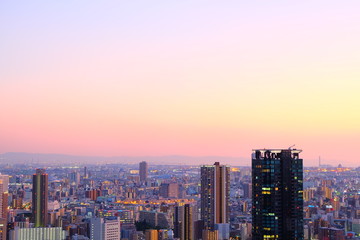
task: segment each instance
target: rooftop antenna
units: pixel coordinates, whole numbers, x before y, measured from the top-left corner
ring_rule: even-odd
[[[290,150],[296,145],[294,144],[292,145],[287,149]]]

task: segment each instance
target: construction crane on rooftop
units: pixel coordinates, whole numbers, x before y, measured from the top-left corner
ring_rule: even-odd
[[[288,148],[290,150],[296,145],[294,144],[292,145]]]

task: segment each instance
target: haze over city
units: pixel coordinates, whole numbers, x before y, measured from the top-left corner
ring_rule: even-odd
[[[0,1],[0,153],[17,152],[62,154],[88,156],[156,156],[179,155],[198,157],[213,156],[239,158],[238,165],[250,165],[251,150],[257,148],[287,148],[294,144],[301,149],[305,165],[317,165],[319,155],[323,164],[359,166],[358,152],[360,140],[360,69],[360,28],[359,1],[300,1],[252,2],[236,1],[138,1]]]

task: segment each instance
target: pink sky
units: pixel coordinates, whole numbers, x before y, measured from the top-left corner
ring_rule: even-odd
[[[293,144],[300,148],[306,165],[315,165],[320,155],[324,163],[357,166],[359,162],[357,151],[360,147],[360,16],[358,12],[360,1],[350,1],[346,4],[335,1],[265,3],[258,1],[247,3],[239,1],[139,1],[125,3],[118,1],[75,1],[48,2],[9,1],[0,3],[0,120],[0,152],[29,152],[113,156],[128,155],[132,156],[177,154],[195,156],[211,155],[249,157],[253,148],[286,148]]]

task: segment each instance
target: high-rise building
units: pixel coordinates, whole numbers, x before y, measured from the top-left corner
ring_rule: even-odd
[[[9,175],[6,175],[0,174],[0,240],[5,240],[6,238],[6,234],[7,230],[6,228],[7,224],[8,210],[8,198],[9,194],[8,191],[9,179]]]
[[[186,204],[182,206],[176,206],[175,208],[174,223],[174,237],[176,238],[180,238],[180,240],[190,240],[194,239],[193,224],[193,209],[191,205],[190,204]]]
[[[253,150],[252,157],[252,185],[253,189],[252,193],[253,197],[252,220],[252,240],[266,239],[273,240],[300,240],[304,239],[303,234],[303,161],[299,156],[301,150],[291,149],[260,149],[258,150]]]
[[[139,171],[140,181],[143,182],[147,180],[148,176],[148,165],[146,161],[143,161],[139,163]]]
[[[8,198],[8,194],[6,185],[7,183],[4,184],[4,180],[2,179],[0,179],[0,240],[6,240],[7,228],[7,212]]]
[[[45,173],[45,169],[37,169],[36,172],[37,173],[33,175],[33,179],[32,202],[32,214],[33,222],[35,223],[35,227],[45,227],[48,223],[48,174]]]
[[[7,211],[8,199],[8,195],[6,187],[5,188],[4,183],[2,179],[0,179],[0,218],[7,218]],[[4,191],[6,190],[6,192]]]
[[[229,206],[230,184],[230,168],[224,165],[220,165],[218,161],[213,165],[205,165],[201,167],[201,218],[204,222],[204,228],[207,229],[214,230],[214,224],[229,223]]]

